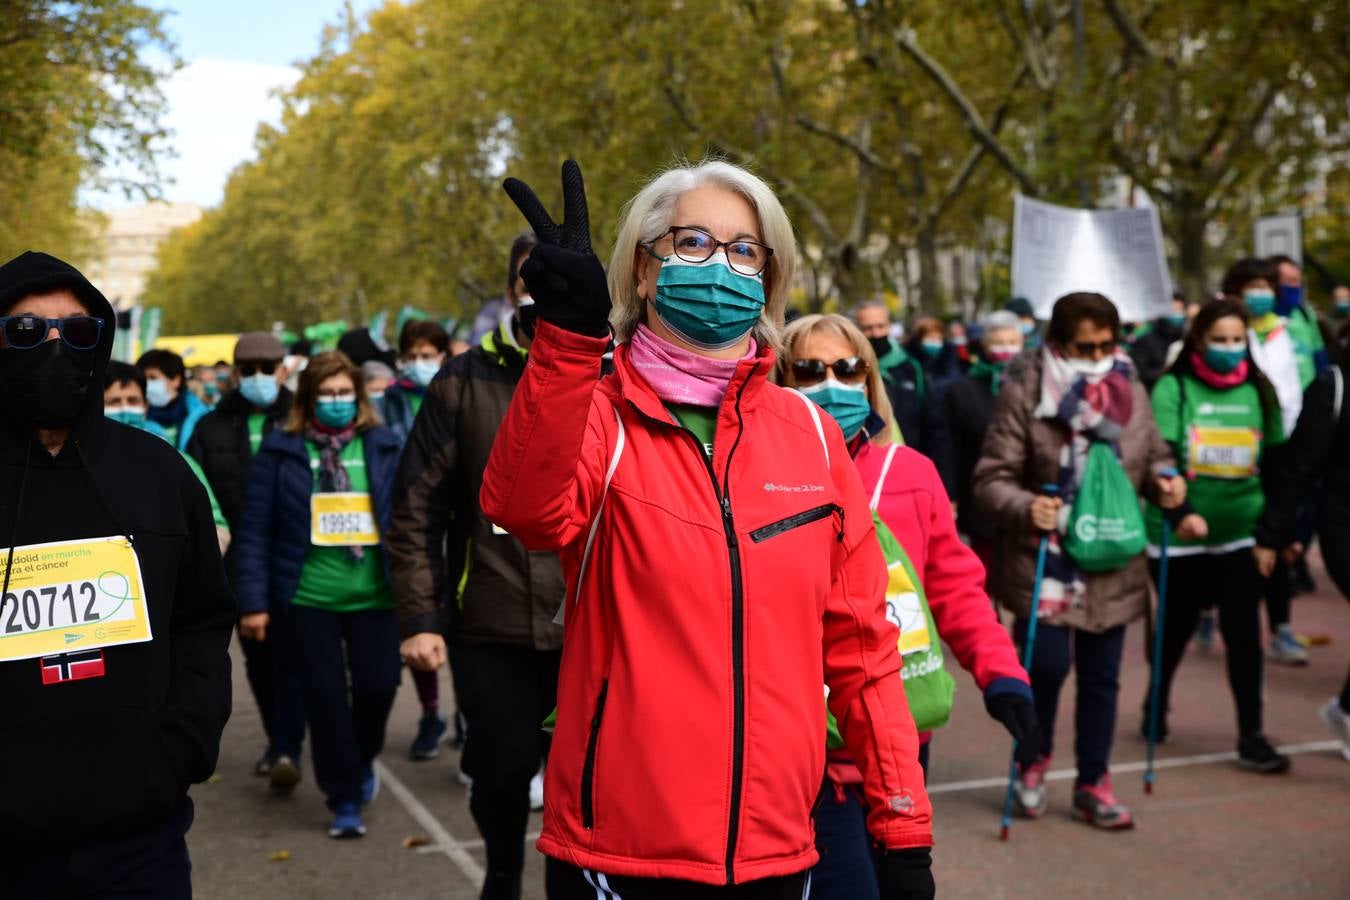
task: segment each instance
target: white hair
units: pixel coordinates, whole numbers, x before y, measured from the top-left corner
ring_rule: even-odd
[[[682,194],[711,184],[742,195],[756,213],[764,242],[774,251],[764,275],[766,302],[753,333],[759,343],[778,349],[788,291],[794,277],[797,263],[796,241],[787,216],[772,189],[762,179],[743,168],[722,160],[707,160],[695,165],[677,164],[664,171],[645,186],[626,206],[607,274],[613,306],[610,320],[618,340],[627,342],[646,315],[646,302],[637,295],[636,258],[639,248],[659,239],[673,223],[675,205]]]
[[[1007,329],[1020,330],[1022,320],[1014,313],[1007,310],[996,310],[985,315],[981,320],[981,326],[984,332]]]

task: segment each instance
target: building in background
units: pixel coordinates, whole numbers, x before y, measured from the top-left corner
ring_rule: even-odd
[[[104,215],[106,223],[97,236],[98,256],[86,267],[85,274],[120,311],[136,304],[144,289],[146,276],[155,266],[158,246],[173,230],[194,223],[201,218],[202,208],[193,204],[153,202],[135,206],[107,211]]]

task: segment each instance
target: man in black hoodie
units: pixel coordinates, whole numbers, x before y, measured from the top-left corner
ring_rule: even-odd
[[[104,418],[101,388],[112,347],[116,319],[109,303],[77,270],[50,255],[28,252],[0,266],[0,543],[3,604],[0,608],[0,688],[5,718],[0,747],[0,772],[7,773],[0,808],[0,897],[133,896],[188,897],[191,891],[185,835],[193,818],[187,787],[211,775],[231,703],[228,641],[234,615],[206,492],[174,448],[155,436]]]

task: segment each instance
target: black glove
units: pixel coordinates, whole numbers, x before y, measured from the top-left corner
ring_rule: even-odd
[[[1008,692],[986,697],[985,703],[988,714],[1003,725],[1016,742],[1016,760],[1023,771],[1035,762],[1040,753],[1041,737],[1034,706],[1031,701],[1020,694]]]
[[[520,272],[536,305],[538,317],[568,331],[601,338],[609,334],[608,318],[611,306],[605,272],[591,246],[584,184],[578,163],[568,159],[562,165],[562,177],[565,215],[562,224],[555,223],[530,187],[517,179],[507,178],[502,186],[534,231],[540,242],[521,266]]]
[[[931,848],[924,847],[885,851],[877,861],[880,900],[932,900],[935,895],[935,885],[931,870]]]

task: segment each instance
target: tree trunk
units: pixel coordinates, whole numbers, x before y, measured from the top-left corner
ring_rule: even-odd
[[[1206,241],[1207,221],[1204,215],[1203,202],[1198,202],[1190,190],[1180,189],[1172,205],[1173,238],[1178,250],[1177,268],[1179,277],[1177,286],[1184,294],[1189,302],[1203,302],[1212,295],[1213,288],[1210,284],[1207,269],[1208,247]]]
[[[937,314],[941,309],[940,278],[937,250],[937,238],[935,226],[930,224],[918,231],[916,237],[919,265],[919,290],[916,312],[923,314]]]

